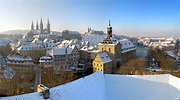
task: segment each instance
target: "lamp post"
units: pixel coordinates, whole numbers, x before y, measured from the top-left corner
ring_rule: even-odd
[[[152,65],[154,68],[155,63],[155,59],[153,57],[152,61]]]

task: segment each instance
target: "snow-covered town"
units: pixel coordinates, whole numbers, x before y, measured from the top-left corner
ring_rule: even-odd
[[[107,28],[107,33],[103,33],[100,31],[91,30],[89,27],[86,33],[81,35],[76,32],[65,30],[61,32],[54,32],[50,30],[50,23],[48,18],[46,29],[43,26],[42,18],[40,21],[40,25],[37,24],[35,29],[32,21],[31,30],[20,39],[16,42],[11,43],[9,42],[2,41],[2,47],[9,43],[13,52],[3,59],[1,56],[2,61],[1,66],[1,95],[11,95],[22,94],[28,92],[38,91],[39,84],[44,84],[43,86],[53,87],[48,94],[49,94],[48,98],[55,99],[61,98],[62,97],[54,97],[53,95],[59,88],[63,87],[65,90],[69,88],[69,84],[57,87],[56,88],[57,84],[63,84],[69,81],[72,81],[78,78],[81,78],[71,84],[87,84],[80,81],[88,81],[97,82],[97,84],[92,83],[97,87],[101,84],[105,84],[106,81],[107,80],[112,80],[112,83],[108,81],[109,84],[102,87],[101,92],[106,93],[97,97],[100,99],[106,98],[107,99],[117,98],[121,95],[114,94],[114,96],[108,97],[102,96],[111,91],[109,90],[106,91],[105,87],[111,87],[115,85],[116,81],[119,82],[123,77],[125,78],[129,76],[121,76],[107,75],[112,73],[117,74],[143,75],[150,74],[157,74],[166,73],[166,75],[142,76],[131,76],[136,77],[135,80],[131,78],[125,81],[137,81],[137,77],[138,78],[142,78],[146,83],[146,81],[159,82],[159,78],[163,77],[168,79],[172,77],[167,72],[168,69],[161,68],[161,65],[159,59],[155,58],[149,60],[147,56],[149,51],[156,49],[160,50],[168,59],[175,63],[178,69],[179,62],[179,38],[163,38],[165,37],[157,38],[137,38],[136,41],[132,41],[131,38],[125,38],[122,35],[120,38],[116,38],[112,31],[111,23],[109,22]],[[23,96],[15,96],[1,99],[31,99],[35,98],[44,99],[37,93],[22,95]],[[132,70],[133,67],[127,72],[128,65],[133,61],[139,63],[138,60],[148,63],[147,65],[141,66],[140,65],[139,70],[134,66],[135,69]],[[61,82],[53,85],[48,81],[56,80],[66,76],[66,80],[71,73],[77,77],[62,83]],[[169,86],[174,85],[178,87],[178,85],[166,80],[162,80],[162,83],[156,83],[150,87],[156,87],[160,85],[165,83]],[[102,77],[101,72],[108,78],[105,80],[101,80],[101,82],[92,77]],[[147,53],[139,56],[138,52],[140,52],[143,50],[138,50],[139,47],[146,49]],[[67,35],[64,38],[62,33],[65,31],[71,39],[66,39]],[[113,92],[119,92],[123,89],[119,87],[117,90],[113,90]],[[167,98],[173,98],[174,94],[170,94],[172,95],[167,95]],[[154,98],[153,96],[152,99],[162,99],[161,96]],[[171,78],[175,81],[179,81],[179,78]],[[80,39],[73,37],[78,34],[80,37]],[[166,91],[171,91],[165,86],[161,88],[163,89],[167,88]],[[75,96],[78,99],[86,97]],[[144,83],[141,88],[147,87]],[[163,94],[159,92],[158,94],[160,95],[167,94],[164,92]],[[177,68],[173,73],[179,72]],[[84,76],[94,73],[94,74],[87,77]],[[57,93],[60,95],[65,95],[65,93]],[[52,78],[51,75],[55,75],[56,78]],[[65,97],[64,99],[73,98],[71,97]],[[141,95],[138,95],[143,98],[141,99],[146,98]],[[152,80],[147,79],[152,76]],[[9,92],[10,88],[13,88],[13,90]],[[151,90],[153,95],[155,90]],[[86,95],[91,97],[91,93]],[[26,87],[26,90],[20,90]],[[80,92],[87,91],[85,89]],[[141,85],[141,81],[138,81]],[[157,79],[154,77],[159,77]],[[91,90],[92,92],[96,90]],[[8,84],[5,82],[9,82]]]
[[[153,48],[153,49],[157,48],[162,51],[163,51],[164,54],[168,56],[168,58],[172,60],[178,64],[180,63],[180,57],[179,44],[179,40],[180,38],[176,37],[171,37],[167,38],[163,37],[155,37],[153,38],[149,37],[146,37],[142,38],[138,38],[137,44],[140,45],[142,45],[148,48]]]

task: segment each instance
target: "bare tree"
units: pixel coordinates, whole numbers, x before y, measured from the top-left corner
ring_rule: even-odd
[[[138,73],[142,75],[144,70],[147,65],[147,63],[145,59],[146,58],[141,58],[138,60],[131,60],[126,64],[122,67],[121,67],[119,71],[117,71],[117,73],[122,74],[138,74]]]
[[[44,69],[44,72],[42,72],[42,84],[43,84],[49,87],[52,87],[63,84],[70,82],[78,78],[76,74],[75,75],[74,71],[68,71],[70,72],[66,71],[61,71],[61,73],[60,74],[56,74],[53,68],[48,68]]]

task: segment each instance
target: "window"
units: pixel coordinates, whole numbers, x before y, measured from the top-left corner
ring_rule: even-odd
[[[103,52],[103,47],[102,50]]]
[[[109,51],[111,51],[111,48],[109,48]]]

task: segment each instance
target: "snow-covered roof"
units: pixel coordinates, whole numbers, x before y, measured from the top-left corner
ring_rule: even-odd
[[[23,64],[28,65],[34,65],[32,61],[32,58],[28,56],[18,55],[20,54],[13,54],[15,55],[11,55],[7,56],[6,61],[7,59],[7,64],[12,64],[25,65]]]
[[[42,56],[39,61],[40,62],[53,62],[53,61],[52,57],[48,56]]]
[[[60,55],[71,54],[73,50],[73,49],[77,46],[73,45],[65,48],[53,48],[52,51],[53,55]]]
[[[130,48],[131,47],[135,47],[133,43],[130,41],[126,39],[121,39],[123,40],[119,40],[119,41],[121,45],[121,49]]]
[[[70,46],[76,45],[76,46],[78,49],[79,51],[81,48],[81,44],[77,39],[73,39],[71,40],[64,40],[60,43],[62,44],[57,45],[57,48],[62,48]]]
[[[123,53],[128,52],[133,50],[137,50],[136,49],[133,43],[130,41],[126,39],[121,39],[123,40],[119,40],[119,41],[121,45],[121,52]]]
[[[63,39],[62,44],[67,44],[71,45],[81,43],[76,39],[73,39],[69,40],[64,40]]]
[[[107,63],[113,61],[111,59],[106,52],[98,52],[97,55],[99,55],[100,58],[103,63]]]
[[[125,75],[105,74],[100,73],[102,72],[97,72],[88,76],[69,83],[52,88],[50,88],[50,100],[179,100],[180,96],[180,78],[178,78],[168,74],[156,75]],[[22,95],[8,97],[0,98],[3,100],[42,100],[44,99],[42,94],[37,92],[33,92],[35,93],[31,93]]]
[[[85,46],[89,45],[89,41],[83,41],[82,40],[81,45]]]
[[[81,49],[81,50],[86,51],[90,51],[95,50],[95,47],[91,46],[90,47],[88,46],[83,46]]]
[[[60,55],[69,54],[73,51],[72,50],[71,48],[54,48],[53,51],[53,55]]]
[[[55,41],[48,38],[45,38],[43,42],[53,42]]]
[[[108,37],[101,41],[98,45],[105,45],[103,44],[110,45],[116,45],[120,42],[118,40],[113,37],[115,36],[108,38]]]
[[[163,37],[152,37],[149,39],[154,40],[165,40],[167,38]]]
[[[35,43],[30,43],[28,44],[24,45],[26,44],[21,45],[18,49],[17,47],[17,50],[39,50],[46,49],[41,45],[39,45]]]
[[[32,58],[28,56],[18,55],[20,54],[13,54],[15,55],[11,55],[7,56],[7,60],[11,60],[22,61],[32,61]]]
[[[89,45],[96,45],[102,41],[108,36],[106,35],[96,35],[92,36],[84,35],[86,36],[82,36],[82,41],[87,41],[91,44]]]
[[[42,44],[42,42],[39,38],[35,38],[32,42],[33,43]]]
[[[46,29],[42,30],[45,31],[43,33],[47,34],[48,32],[48,30]]]

